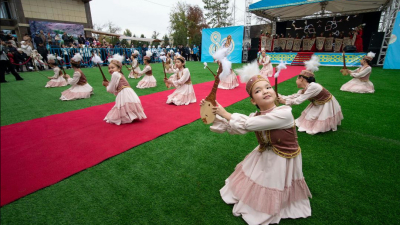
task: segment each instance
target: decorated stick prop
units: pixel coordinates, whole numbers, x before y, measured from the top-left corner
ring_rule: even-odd
[[[166,61],[162,60],[163,69],[164,73],[164,81],[168,80],[165,70],[165,62]],[[165,84],[168,89],[172,86],[170,84],[166,83]]]
[[[92,62],[97,64],[101,72],[103,79],[103,81],[108,81],[105,76],[100,65],[100,63],[104,63],[103,62],[99,56],[95,54],[93,54],[92,61]]]
[[[344,75],[349,75],[349,72],[346,66],[345,57],[345,52],[344,50],[342,54],[343,60],[343,65],[344,65],[342,69],[339,71]]]
[[[200,111],[201,118],[204,124],[208,124],[213,123],[216,117],[212,110],[213,107],[217,106],[216,99],[216,94],[217,90],[220,80],[219,76],[222,72],[223,70],[222,66],[220,62],[218,62],[219,66],[218,72],[215,78],[214,84],[212,89],[210,93],[205,99],[205,103],[201,106]]]
[[[62,59],[63,60],[59,55],[58,57],[56,53],[56,57],[58,61],[59,66],[63,72],[63,76],[66,81],[67,82],[68,82],[68,78],[63,66],[61,63]]]
[[[206,68],[212,73],[215,78],[216,76],[213,71],[209,68],[207,63],[205,61],[204,63],[204,67],[205,65],[204,70]]]
[[[38,71],[36,71],[37,73],[47,78],[48,79],[50,78],[46,76]],[[32,67],[28,67],[28,69],[33,69],[31,70],[35,69]]]
[[[280,73],[282,69],[287,69],[285,62],[281,61],[280,61],[279,65],[276,67],[277,71],[274,76],[275,80],[275,89],[274,87],[276,95],[278,97],[278,78]],[[278,98],[277,97],[275,103],[278,107],[279,104],[279,101],[277,100]]]

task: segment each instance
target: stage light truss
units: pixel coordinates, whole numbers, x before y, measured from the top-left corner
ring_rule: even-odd
[[[251,24],[251,14],[249,10],[249,5],[253,4],[252,3],[252,0],[246,0],[245,11],[245,26],[244,30],[245,30],[243,46],[243,57],[242,61],[245,62],[249,61],[248,60],[248,50],[249,46],[251,46],[250,32]]]
[[[400,7],[400,0],[392,0],[391,2],[384,11],[382,11],[379,27],[379,31],[381,32],[385,32],[381,47],[378,58],[377,63],[377,65],[382,66],[383,66],[387,50],[388,50],[390,40],[394,26],[398,11],[399,11]]]

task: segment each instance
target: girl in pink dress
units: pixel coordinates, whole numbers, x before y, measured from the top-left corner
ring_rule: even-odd
[[[136,49],[133,54],[132,52],[131,60],[132,62],[131,67],[132,65],[131,69],[130,74],[129,72],[128,78],[140,78],[140,76],[138,76],[138,74],[140,71],[140,70],[137,58],[139,53]]]
[[[297,135],[290,106],[275,107],[274,101],[277,97],[267,78],[260,75],[258,65],[256,61],[242,69],[236,70],[239,74],[242,81],[247,81],[246,90],[250,96],[252,104],[259,108],[259,112],[252,113],[248,116],[243,114],[227,112],[219,103],[213,110],[217,115],[213,124],[210,128],[212,132],[222,133],[227,132],[231,134],[245,134],[249,132],[254,132],[259,144],[255,149],[251,152],[236,166],[235,170],[225,181],[225,185],[220,191],[221,198],[228,204],[233,204],[233,215],[240,216],[249,224],[268,224],[279,223],[281,219],[289,218],[293,219],[311,217],[311,208],[309,198],[311,194],[303,176],[302,167],[302,158],[301,149],[297,141]],[[258,71],[256,76],[254,71]]]
[[[375,53],[371,52],[370,52],[359,62],[361,63],[361,67],[353,71],[350,71],[350,76],[354,78],[340,87],[340,90],[345,91],[357,93],[374,93],[374,87],[373,83],[369,80],[372,70],[371,66],[371,62],[375,55]]]
[[[328,130],[336,131],[338,125],[340,125],[343,118],[341,107],[333,95],[321,85],[315,82],[314,72],[318,70],[319,62],[319,58],[314,55],[310,61],[305,62],[306,66],[306,70],[302,70],[296,81],[297,87],[302,89],[295,94],[287,96],[279,95],[279,102],[288,106],[300,104],[309,99],[310,103],[302,113],[300,117],[295,121],[299,132],[305,132],[312,135],[317,133],[330,131]]]
[[[103,86],[107,87],[107,91],[115,95],[116,95],[116,103],[112,109],[108,113],[104,119],[108,123],[113,123],[117,125],[133,122],[136,119],[146,119],[141,102],[139,98],[136,93],[135,93],[122,73],[122,62],[124,58],[123,56],[116,54],[111,58],[107,59],[110,62],[109,67],[109,72],[111,75],[111,82],[103,81]]]
[[[138,83],[136,87],[140,89],[155,87],[157,86],[157,82],[155,78],[152,73],[152,69],[150,64],[151,58],[152,53],[149,51],[147,51],[146,54],[143,58],[145,66],[143,70],[138,73],[140,75],[138,76],[145,75],[142,80]]]
[[[80,68],[82,57],[79,53],[76,53],[74,57],[72,58],[71,59],[70,63],[71,65],[74,70],[73,78],[67,82],[72,86],[70,88],[61,93],[63,95],[59,98],[62,100],[73,100],[85,98],[89,98],[93,94],[93,90],[92,86],[88,84],[86,77],[83,73]]]
[[[187,105],[191,103],[196,103],[196,98],[192,83],[190,74],[189,69],[185,67],[185,58],[179,55],[175,63],[176,68],[175,74],[171,75],[170,79],[165,79],[164,82],[169,85],[174,87],[177,89],[173,93],[169,95],[166,104],[171,104],[172,103],[176,105]]]
[[[52,77],[48,77],[49,81],[47,83],[45,87],[49,88],[50,87],[58,87],[67,86],[68,84],[67,80],[71,81],[72,79],[66,76],[64,76],[60,68],[56,65],[55,61],[56,57],[52,54],[50,54],[47,56],[47,60],[49,67],[53,69],[54,73],[54,74]]]
[[[267,54],[266,56],[266,52],[264,48],[263,47],[261,51],[262,55],[259,60],[258,64],[263,66],[260,72],[261,74],[262,75],[266,77],[272,77],[273,75],[273,68],[271,63],[270,58]]]

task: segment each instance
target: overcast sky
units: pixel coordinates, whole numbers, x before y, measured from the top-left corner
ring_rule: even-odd
[[[112,1],[108,0],[91,0],[90,5],[93,24],[103,24],[109,21],[111,21],[118,26],[122,28],[121,35],[125,29],[129,29],[138,37],[142,34],[149,38],[152,34],[154,30],[161,34],[157,37],[160,38],[166,34],[168,34],[169,20],[169,14],[178,1],[174,0],[116,0]],[[234,2],[236,3],[236,25],[243,25],[245,4],[245,0],[230,0],[230,6],[233,6]],[[185,2],[192,5],[197,5],[204,10],[204,3],[200,0],[181,0],[181,2]]]

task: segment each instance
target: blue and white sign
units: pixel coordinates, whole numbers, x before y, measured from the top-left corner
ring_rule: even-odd
[[[397,15],[392,33],[390,38],[389,43],[388,49],[385,57],[383,69],[400,69],[400,65],[399,61],[400,57],[400,40],[397,40],[398,37],[400,37],[400,13],[397,13]],[[379,53],[377,53],[375,57],[378,57]]]
[[[243,36],[244,26],[234,26],[232,27],[217,28],[207,29],[202,29],[202,41],[201,58],[202,62],[213,62],[214,60],[212,56],[216,51],[224,45],[227,39],[228,35],[231,35],[232,39],[231,46],[230,44],[229,51],[228,60],[234,63],[242,63],[242,54]]]

